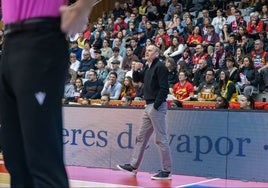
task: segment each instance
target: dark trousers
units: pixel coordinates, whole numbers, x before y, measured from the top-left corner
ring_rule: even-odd
[[[11,187],[69,187],[63,159],[62,124],[62,109],[61,102],[68,65],[68,56],[67,45],[64,34],[58,29],[42,28],[14,33],[5,35],[5,41],[1,64],[0,65],[0,117],[3,154],[6,167],[11,176]]]

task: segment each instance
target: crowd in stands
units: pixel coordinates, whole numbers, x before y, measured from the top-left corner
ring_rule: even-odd
[[[236,2],[227,0],[198,0],[194,1],[184,0],[127,0],[123,3],[115,2],[114,7],[111,11],[103,13],[96,23],[89,22],[82,32],[68,37],[70,44],[70,69],[68,78],[66,82],[65,103],[76,102],[79,97],[85,100],[99,99],[107,101],[114,100],[121,100],[130,106],[132,100],[143,100],[143,84],[132,82],[132,74],[135,64],[146,64],[144,57],[147,45],[155,44],[161,51],[159,58],[168,69],[169,93],[168,99],[173,101],[172,106],[181,107],[183,101],[216,101],[237,102],[240,94],[253,98],[260,94],[268,94],[268,17],[267,0],[244,0]]]

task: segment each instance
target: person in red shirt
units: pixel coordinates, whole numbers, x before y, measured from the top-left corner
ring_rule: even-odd
[[[181,102],[184,101],[189,101],[194,95],[194,87],[192,83],[191,83],[187,80],[187,76],[186,72],[182,71],[181,70],[178,74],[178,78],[179,80],[175,85],[174,83],[172,95],[173,96],[173,100],[177,100]]]

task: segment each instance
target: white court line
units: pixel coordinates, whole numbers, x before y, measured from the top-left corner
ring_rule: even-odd
[[[94,188],[99,187],[114,187],[131,188],[139,188],[136,186],[130,186],[126,185],[114,184],[103,183],[95,182],[84,181],[76,180],[70,180],[69,183],[70,183],[70,187],[73,188],[90,187],[96,187]]]
[[[200,184],[209,182],[218,180],[221,178],[213,178],[215,179],[211,179],[202,181],[189,184],[182,185],[175,187],[177,188],[181,188],[189,186],[198,185]]]

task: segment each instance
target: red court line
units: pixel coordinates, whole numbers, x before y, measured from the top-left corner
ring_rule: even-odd
[[[146,187],[186,187],[195,186],[200,185],[198,186],[225,187],[252,187],[250,188],[257,187],[268,187],[268,183],[260,182],[246,182],[238,180],[229,180],[214,178],[210,179],[206,177],[200,177],[181,175],[172,175],[172,180],[159,181],[150,179],[153,174],[146,172],[138,172],[137,176],[132,176],[128,174],[118,170],[98,168],[91,168],[75,166],[67,166],[67,171],[70,179],[75,180],[88,181],[104,183],[116,184],[133,186]]]

